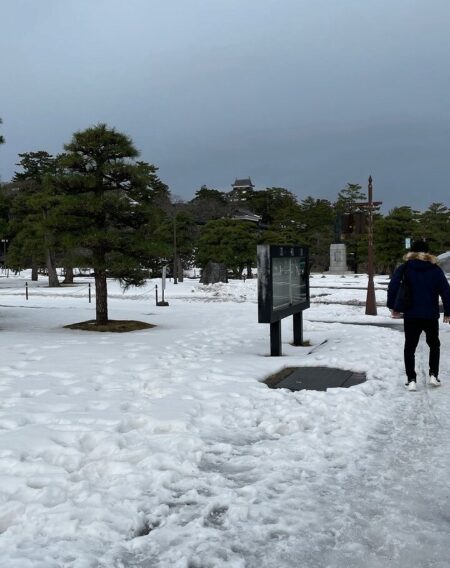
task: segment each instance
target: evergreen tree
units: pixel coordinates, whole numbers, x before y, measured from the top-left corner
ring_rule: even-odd
[[[6,196],[0,187],[0,234],[3,238],[6,234],[8,219],[9,207]]]
[[[240,277],[242,272],[249,264],[253,265],[256,259],[256,247],[258,239],[258,228],[254,223],[247,221],[243,221],[228,219],[221,219],[208,222],[202,229],[198,243],[197,258],[198,265],[204,268],[209,261],[225,264],[228,269],[232,271],[235,277]]]
[[[255,213],[260,216],[262,224],[269,225],[282,222],[283,220],[294,219],[298,214],[298,201],[294,194],[285,188],[275,187],[271,187],[264,190],[251,193],[247,202],[250,209]]]
[[[170,212],[161,224],[158,234],[160,238],[166,244],[166,259],[160,259],[160,264],[171,263],[173,274],[182,281],[183,268],[191,267],[194,261],[194,252],[199,232],[199,228],[193,218],[189,204],[180,203],[172,204]],[[177,258],[178,269],[174,271],[175,261],[175,253]]]
[[[10,238],[8,230],[8,224],[10,205],[10,199],[6,193],[0,185],[0,237],[4,239],[5,238]],[[1,252],[3,253],[3,249]]]
[[[107,289],[107,277],[118,278],[124,286],[144,284],[146,274],[142,269],[149,266],[151,258],[160,253],[163,247],[155,237],[162,214],[156,203],[168,189],[156,175],[157,167],[137,160],[138,152],[129,137],[104,124],[100,124],[74,134],[71,141],[65,145],[66,154],[61,158],[65,173],[56,180],[64,190],[65,196],[59,208],[58,214],[65,219],[64,241],[72,249],[78,248],[80,261],[94,269],[96,293],[96,322],[104,325],[108,320]]]
[[[368,253],[367,236],[366,231],[359,233],[356,230],[358,216],[362,216],[363,226],[366,226],[368,212],[367,208],[359,206],[359,202],[367,202],[367,198],[360,185],[352,183],[348,183],[338,194],[338,198],[335,204],[335,242],[341,242],[342,238],[347,247],[347,252],[352,262],[352,268],[356,273],[360,262],[366,262]],[[349,226],[351,219],[353,223],[351,231]]]
[[[297,245],[302,244],[301,237],[301,230],[302,226],[301,211],[297,199],[294,194],[285,188],[275,187],[271,187],[261,191],[255,192],[250,202],[251,210],[261,217],[261,221],[260,226],[265,229],[260,238],[260,242],[271,244]]]
[[[430,250],[437,254],[444,252],[450,249],[450,209],[441,203],[432,203],[426,211],[419,216],[417,228],[413,236],[420,238],[426,238],[430,246]]]
[[[196,191],[195,196],[184,209],[189,210],[192,217],[196,222],[205,223],[213,219],[218,219],[224,217],[230,212],[230,208],[226,194],[218,190],[209,188],[204,184],[200,189]]]
[[[362,187],[358,184],[348,183],[343,189],[339,191],[337,200],[335,206],[338,213],[352,213],[359,210],[357,204],[357,203],[362,201],[366,201],[366,195],[362,191]]]
[[[219,202],[225,204],[227,203],[227,199],[226,194],[218,190],[209,188],[205,185],[202,185],[200,189],[195,192],[195,198],[191,201],[196,201],[207,200],[211,199]]]
[[[310,196],[300,202],[301,218],[302,222],[301,229],[301,242],[309,246],[311,267],[314,270],[324,271],[329,265],[329,257],[330,245],[333,241],[333,231],[335,212],[332,205],[328,200],[322,199],[316,199]]]
[[[56,253],[58,248],[57,231],[57,226],[53,221],[54,211],[59,199],[58,192],[48,181],[49,176],[55,175],[58,167],[56,158],[45,151],[38,151],[19,154],[20,160],[18,164],[22,170],[15,173],[13,180],[19,188],[13,200],[11,226],[14,236],[10,254],[11,265],[19,268],[28,264],[31,260],[32,264],[36,262],[47,267],[50,287],[60,286],[56,270]]]
[[[374,227],[375,261],[379,272],[392,274],[396,266],[401,262],[405,252],[405,239],[412,236],[417,230],[418,217],[417,213],[407,206],[403,206],[392,209],[385,217],[379,217],[375,220]]]

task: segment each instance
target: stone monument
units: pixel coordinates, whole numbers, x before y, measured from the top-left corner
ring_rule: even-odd
[[[330,261],[329,274],[344,274],[348,272],[347,260],[346,245],[342,243],[336,243],[330,245]]]

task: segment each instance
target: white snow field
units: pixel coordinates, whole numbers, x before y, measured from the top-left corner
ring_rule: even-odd
[[[387,276],[375,279],[379,316],[364,315],[366,277],[312,275],[312,307],[304,313],[304,336],[310,347],[292,347],[292,318],[283,321],[283,357],[269,357],[269,326],[257,323],[256,279],[206,287],[193,280],[167,287],[168,307],[155,307],[153,288],[158,279],[123,294],[116,283],[109,283],[111,319],[138,319],[158,326],[152,329],[127,333],[100,333],[63,329],[64,325],[94,318],[95,304],[87,301],[87,278],[77,280],[76,286],[49,290],[44,279],[30,285],[29,301],[25,300],[25,275],[0,279],[0,568],[222,568],[285,568],[418,567],[441,568],[450,566],[450,360],[450,326],[441,323],[441,375],[443,386],[434,390],[426,384],[428,350],[422,338],[417,354],[418,392],[410,393],[403,388],[403,335],[385,307]],[[268,388],[262,381],[273,372],[294,366],[335,366],[368,374],[366,383],[347,389],[295,392]]]

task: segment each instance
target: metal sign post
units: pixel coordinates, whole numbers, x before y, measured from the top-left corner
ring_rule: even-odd
[[[162,276],[161,291],[162,297],[161,301],[156,300],[156,305],[159,306],[167,306],[170,304],[169,303],[165,301],[165,297],[164,297],[166,285],[166,279],[167,265],[162,266]]]
[[[303,346],[303,312],[299,312],[293,315],[293,346]]]

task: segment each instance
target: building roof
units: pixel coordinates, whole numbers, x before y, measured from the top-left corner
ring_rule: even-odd
[[[251,180],[251,178],[245,178],[241,179],[235,179],[235,181],[232,185],[233,188],[240,187],[246,188],[249,187],[254,187],[254,185]]]
[[[249,210],[245,209],[235,209],[230,217],[235,220],[242,220],[251,221],[257,223],[261,221],[262,217],[256,214]]]

